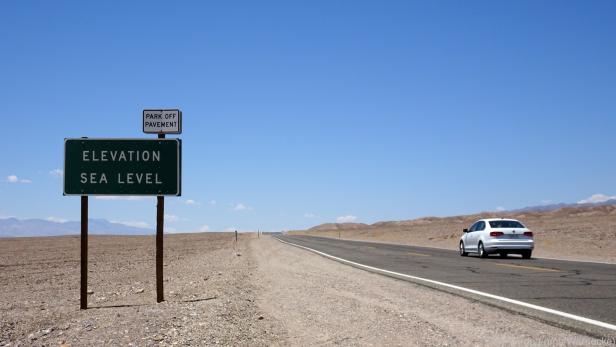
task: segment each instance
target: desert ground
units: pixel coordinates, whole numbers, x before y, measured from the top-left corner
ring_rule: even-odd
[[[306,230],[289,232],[293,234],[301,234],[358,240],[386,242],[451,249],[456,249],[463,229],[468,227],[477,220],[483,218],[513,218],[522,221],[534,234],[536,247],[533,256],[574,260],[595,261],[616,263],[616,205],[568,208],[545,212],[507,213],[495,213],[491,212],[469,215],[442,218],[431,217],[402,221],[380,222],[369,225],[357,223],[333,224],[325,224]]]
[[[235,249],[232,234],[209,234],[176,235],[165,237],[165,264],[164,268],[165,302],[156,305],[155,276],[155,240],[153,236],[90,236],[89,253],[89,310],[79,311],[79,237],[17,238],[0,240],[0,345],[18,346],[41,345],[56,346],[64,344],[74,346],[104,345],[113,346],[184,345],[268,345],[282,338],[271,317],[265,317],[257,305],[256,266],[245,240]]]
[[[155,303],[154,236],[94,236],[90,238],[89,310],[79,310],[79,237],[63,237],[0,239],[0,346],[75,346],[108,345],[119,346],[222,345],[229,346],[384,345],[413,346],[486,345],[540,345],[567,346],[607,345],[605,341],[594,340],[529,318],[490,307],[479,302],[356,269],[281,243],[265,235],[258,240],[254,234],[242,234],[236,245],[232,234],[203,233],[165,236],[165,303]]]

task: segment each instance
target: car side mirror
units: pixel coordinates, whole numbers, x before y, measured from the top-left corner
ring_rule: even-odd
[[[463,231],[463,233],[468,233],[468,229],[464,228]]]

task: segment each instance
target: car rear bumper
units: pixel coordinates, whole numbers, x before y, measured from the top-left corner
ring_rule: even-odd
[[[528,240],[491,240],[484,242],[484,249],[489,253],[493,253],[501,251],[519,251],[534,250],[534,240],[530,239]]]

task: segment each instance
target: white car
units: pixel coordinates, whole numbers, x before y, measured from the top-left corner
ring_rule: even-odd
[[[500,219],[482,219],[477,221],[468,229],[463,229],[463,234],[460,239],[459,244],[459,254],[466,257],[470,252],[478,254],[481,258],[485,258],[489,254],[498,253],[502,257],[506,257],[510,253],[521,254],[524,259],[530,259],[534,248],[534,244],[533,233],[516,219]]]

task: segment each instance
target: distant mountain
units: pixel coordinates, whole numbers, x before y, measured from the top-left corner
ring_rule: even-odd
[[[10,218],[6,219],[0,219],[0,237],[21,237],[44,236],[74,235],[80,233],[81,227],[80,222],[71,221],[67,222],[56,222],[40,219],[23,219]],[[89,234],[126,235],[140,235],[151,234],[155,231],[148,229],[128,226],[120,223],[114,223],[104,219],[89,219]]]
[[[337,230],[339,229],[344,230],[361,229],[368,226],[367,224],[361,223],[326,223],[311,228],[308,230]]]
[[[616,205],[616,199],[611,199],[603,202],[591,203],[564,203],[544,205],[526,207],[524,208],[506,211],[504,212],[515,213],[538,212],[548,212],[564,208],[590,207],[595,206],[601,206]]]

